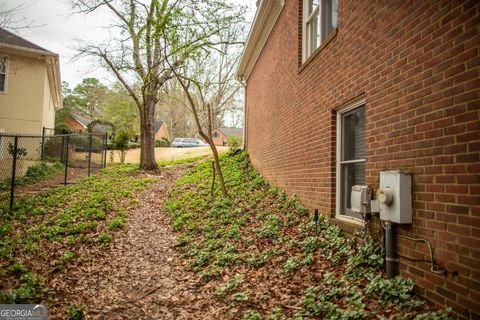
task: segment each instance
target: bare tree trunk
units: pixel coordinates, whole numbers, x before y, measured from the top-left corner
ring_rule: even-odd
[[[211,196],[215,195],[214,194],[214,189],[216,174],[215,162],[212,161],[212,179],[211,192]]]
[[[220,164],[218,152],[211,138],[202,131],[198,132],[204,140],[208,143],[211,149],[214,156],[214,161],[217,173],[221,188],[222,192],[222,196],[226,198],[228,195],[223,175]]]
[[[141,108],[140,113],[140,119],[141,123],[140,127],[141,139],[140,167],[141,170],[155,170],[159,168],[155,160],[155,143],[154,120],[154,99],[146,99],[145,105]]]

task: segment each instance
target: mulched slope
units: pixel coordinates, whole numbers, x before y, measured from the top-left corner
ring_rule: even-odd
[[[298,200],[289,197],[281,190],[269,187],[268,183],[253,169],[246,154],[234,155],[230,153],[221,158],[230,195],[230,199],[221,199],[218,184],[215,189],[215,196],[210,196],[211,170],[210,163],[200,164],[177,181],[177,187],[171,193],[166,206],[172,221],[172,226],[177,233],[177,245],[188,261],[188,268],[196,273],[201,280],[199,289],[204,291],[204,298],[211,307],[203,312],[204,319],[407,319],[447,319],[446,313],[436,311],[434,307],[416,297],[413,292],[413,282],[399,277],[391,281],[384,280],[382,272],[383,262],[380,245],[369,239],[362,243],[344,237],[340,229],[329,223],[328,219],[320,217],[317,233],[306,210]]]

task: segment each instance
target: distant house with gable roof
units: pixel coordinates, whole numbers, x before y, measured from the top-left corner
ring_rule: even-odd
[[[229,136],[237,136],[240,138],[244,137],[243,136],[243,129],[241,128],[233,128],[221,127],[212,131],[212,136],[214,144],[217,145],[223,146],[227,145],[227,140]]]

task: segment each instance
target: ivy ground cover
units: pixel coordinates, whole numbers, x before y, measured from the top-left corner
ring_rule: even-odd
[[[0,211],[0,303],[37,303],[42,302],[54,306],[62,288],[56,288],[57,280],[68,271],[70,265],[93,259],[96,253],[104,250],[123,226],[127,218],[127,209],[136,203],[138,193],[157,180],[154,177],[143,175],[136,171],[137,165],[116,165],[106,168],[99,174],[84,179],[78,184],[58,188],[33,196],[21,198],[15,202],[15,211],[9,212],[8,203],[1,203]],[[76,307],[72,306],[72,313],[76,312]]]
[[[177,246],[188,260],[188,268],[201,279],[199,285],[205,293],[205,298],[219,306],[218,314],[224,319],[448,319],[448,310],[437,310],[431,305],[414,295],[414,282],[398,277],[392,280],[384,280],[382,245],[371,239],[356,241],[357,237],[347,239],[340,229],[321,216],[316,227],[312,222],[311,217],[301,202],[294,197],[289,197],[280,189],[272,188],[252,166],[246,153],[235,154],[230,152],[222,156],[221,161],[229,193],[229,199],[222,198],[218,184],[214,188],[214,196],[210,195],[212,174],[210,161],[200,163],[177,181],[177,185],[170,194],[166,208],[177,236]]]

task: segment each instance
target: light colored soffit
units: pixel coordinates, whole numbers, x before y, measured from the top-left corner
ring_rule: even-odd
[[[273,28],[273,27],[285,4],[284,0],[262,0],[257,10],[254,21],[250,30],[249,35],[245,44],[239,65],[237,69],[237,78],[243,81],[247,80],[264,46]]]

